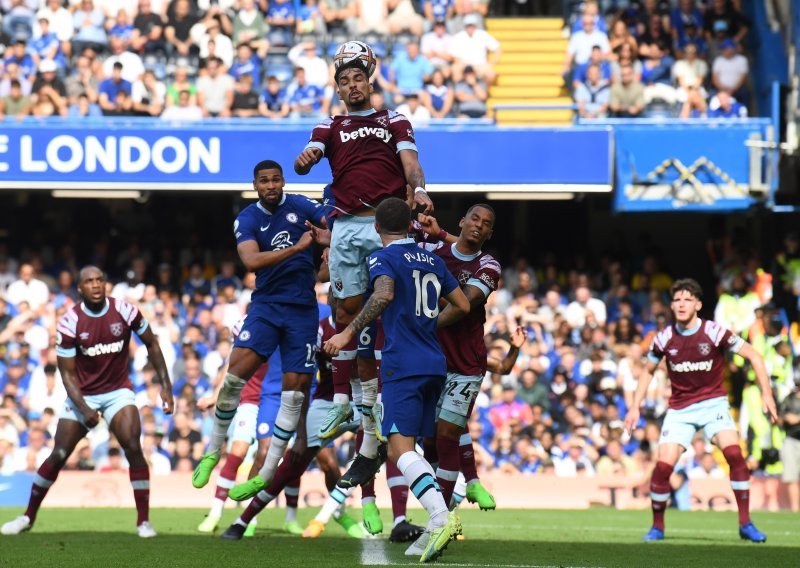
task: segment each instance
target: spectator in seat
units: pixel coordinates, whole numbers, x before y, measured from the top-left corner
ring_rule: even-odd
[[[128,82],[132,83],[138,80],[144,72],[144,65],[139,55],[127,50],[128,43],[125,39],[115,36],[111,36],[109,42],[111,54],[103,63],[103,71],[105,76],[111,76],[113,72],[113,66],[118,62],[122,64],[123,72],[123,78]]]
[[[179,102],[180,93],[186,90],[190,95],[190,106],[196,105],[197,97],[197,90],[195,84],[188,79],[188,71],[184,66],[179,66],[175,69],[173,81],[167,88],[166,107],[177,105]]]
[[[83,53],[85,47],[90,47],[96,52],[101,53],[106,50],[107,42],[107,37],[104,25],[105,20],[105,16],[101,10],[95,7],[92,0],[82,0],[79,6],[73,13],[73,26],[75,30],[72,40],[72,44],[74,53]]]
[[[455,60],[453,64],[453,81],[460,81],[465,72],[465,66],[471,66],[479,78],[489,85],[493,84],[496,76],[494,65],[498,62],[501,53],[500,44],[492,35],[485,31],[477,28],[480,18],[474,14],[470,14],[464,17],[464,30],[454,36],[451,48]],[[491,61],[487,55],[491,53]]]
[[[586,443],[584,439],[578,436],[572,436],[567,443],[567,452],[560,458],[555,461],[555,474],[560,477],[575,477],[580,475],[589,476],[594,476],[595,470],[591,460],[586,454]]]
[[[231,115],[238,117],[243,117],[247,118],[259,115],[259,95],[253,90],[252,77],[249,75],[245,75],[236,83],[231,110]]]
[[[749,94],[746,84],[749,71],[749,65],[746,57],[738,53],[736,43],[729,39],[719,44],[722,50],[721,54],[714,59],[712,66],[712,84],[717,90],[727,93],[746,106],[749,99]]]
[[[120,90],[124,91],[130,96],[132,89],[131,83],[123,78],[123,64],[118,61],[113,64],[111,76],[100,83],[99,88],[99,105],[105,114],[111,113],[117,110],[117,94]]]
[[[708,44],[702,33],[702,28],[690,24],[686,26],[685,34],[675,44],[675,50],[678,57],[683,57],[685,50],[688,45],[692,44],[697,48],[697,52],[700,57],[705,58],[707,55],[709,48]]]
[[[255,54],[252,47],[249,43],[242,43],[237,48],[236,57],[232,65],[229,70],[230,75],[237,80],[244,74],[250,74],[253,79],[253,84],[260,84],[261,78],[261,61],[258,55]]]
[[[51,60],[43,60],[39,65],[39,73],[33,85],[31,98],[34,105],[36,105],[40,96],[46,95],[56,108],[57,114],[62,116],[66,116],[68,109],[68,102],[66,94],[66,89],[63,82],[57,76],[57,66],[55,62]]]
[[[460,117],[477,118],[483,118],[486,114],[487,110],[488,90],[486,83],[478,78],[477,72],[470,66],[466,66],[463,71],[463,79],[456,85],[454,94],[455,98],[458,103],[458,113]]]
[[[594,46],[599,46],[604,58],[608,57],[610,53],[610,46],[607,35],[597,29],[595,19],[589,15],[584,15],[581,20],[583,29],[571,35],[567,50],[567,55],[562,74],[565,78],[570,76],[573,70],[573,66],[582,65],[589,62]]]
[[[592,297],[590,289],[586,286],[580,286],[575,289],[575,300],[568,305],[565,314],[566,319],[572,328],[580,328],[584,326],[586,322],[587,312],[591,312],[599,325],[605,325],[607,317],[607,312],[605,304],[602,300]]]
[[[391,0],[354,0],[356,24],[356,30],[358,35],[375,34],[386,35],[390,32],[387,23],[389,15],[389,4]]]
[[[660,44],[655,44],[650,47],[648,59],[643,63],[642,78],[642,82],[645,86],[644,92],[645,96],[645,101],[648,105],[655,100],[660,100],[669,105],[674,105],[677,100],[677,94],[675,89],[672,85],[671,72],[674,60]]]
[[[114,25],[109,29],[108,34],[109,37],[119,37],[128,42],[130,42],[134,28],[130,17],[127,11],[121,8],[117,13],[114,21]]]
[[[11,80],[10,94],[0,98],[0,119],[6,116],[11,117],[15,117],[20,120],[29,115],[32,108],[31,98],[23,94],[19,80],[15,79]]]
[[[781,460],[784,466],[782,480],[786,486],[789,498],[789,504],[792,512],[800,512],[800,387],[796,387],[780,404],[780,413],[786,437],[781,448]]]
[[[32,56],[26,50],[27,43],[23,40],[16,40],[11,47],[6,50],[5,57],[3,63],[6,68],[13,64],[17,66],[20,74],[19,81],[25,80],[32,81],[36,73],[37,65]]]
[[[587,81],[588,68],[593,65],[599,68],[601,79],[610,83],[612,78],[612,69],[610,63],[605,60],[600,46],[593,46],[590,60],[585,64],[576,67],[573,74],[573,89],[577,89],[578,85]]]
[[[161,15],[153,12],[151,0],[139,0],[138,11],[133,23],[134,29],[131,35],[131,39],[130,48],[135,52],[141,55],[160,54],[166,55],[166,41],[164,35],[164,22]]]
[[[645,106],[644,97],[644,88],[641,82],[636,77],[633,69],[631,65],[626,65],[621,68],[620,81],[614,84],[611,89],[609,108],[611,112],[611,116],[621,118],[639,118]]]
[[[747,118],[748,114],[747,108],[725,91],[720,91],[710,99],[708,107],[708,118]]]
[[[407,32],[418,38],[424,33],[424,18],[415,9],[412,0],[389,0],[388,5],[390,13],[387,19],[389,33],[394,35]]]
[[[697,85],[686,87],[686,100],[683,104],[679,116],[682,119],[697,118],[707,118],[707,107],[706,100],[701,88]]]
[[[78,119],[88,117],[90,118],[103,116],[103,112],[99,105],[91,102],[91,101],[86,93],[82,93],[76,98],[76,102],[70,104],[67,117],[74,119]]]
[[[321,34],[325,32],[324,22],[317,0],[306,0],[298,7],[296,17],[296,34]]]
[[[648,19],[647,31],[639,38],[639,55],[642,59],[650,57],[654,49],[658,48],[661,51],[665,51],[669,52],[672,44],[672,38],[669,32],[664,27],[662,16],[657,13],[652,13]]]
[[[454,60],[451,46],[453,38],[448,32],[444,20],[437,20],[434,24],[432,30],[422,36],[420,47],[422,54],[428,59],[435,69],[441,70],[446,78],[449,78],[450,72],[450,66]]]
[[[630,45],[624,44],[618,51],[616,61],[612,61],[611,68],[612,75],[611,82],[616,83],[621,80],[621,70],[623,66],[627,65],[632,67],[636,81],[641,81],[642,69],[642,64],[636,55],[636,51]]]
[[[30,45],[30,49],[37,64],[44,60],[51,60],[55,62],[59,70],[64,71],[68,65],[61,48],[61,43],[56,34],[50,29],[49,20],[46,18],[39,18],[39,29]]]
[[[231,39],[221,31],[221,24],[217,18],[207,16],[203,21],[195,25],[192,29],[192,36],[199,49],[199,55],[202,60],[208,61],[212,56],[220,59],[226,67],[232,66],[234,55],[234,48]]]
[[[708,42],[712,43],[717,35],[721,34],[739,44],[743,41],[749,30],[750,24],[749,20],[727,0],[712,0],[710,8],[706,12],[704,16],[704,29]]]
[[[587,72],[587,82],[579,83],[574,95],[575,101],[577,103],[579,116],[582,118],[596,118],[605,117],[607,113],[611,93],[608,81],[602,79],[599,67],[596,65],[590,65]]]
[[[203,110],[204,117],[229,117],[234,97],[234,90],[235,82],[232,77],[223,71],[221,59],[213,58],[208,61],[206,68],[207,74],[197,79],[197,103]],[[240,79],[245,75],[250,76],[252,86],[252,75],[246,73],[240,75]]]
[[[615,475],[619,476],[632,475],[638,473],[638,467],[635,461],[624,453],[622,445],[618,439],[611,439],[605,447],[605,455],[598,460],[595,472],[599,475]]]
[[[397,106],[395,111],[407,117],[415,129],[429,124],[431,119],[431,113],[425,106],[420,103],[419,94],[414,92],[406,93],[405,102]]]
[[[328,33],[333,34],[339,33],[351,35],[357,30],[356,9],[356,4],[355,0],[320,0],[319,7]]]
[[[684,54],[684,58],[675,62],[672,68],[672,75],[675,82],[678,86],[679,90],[684,90],[689,86],[701,86],[704,82],[709,70],[708,64],[702,59],[698,57],[697,45],[689,44],[685,47]]]
[[[66,57],[72,56],[72,45],[71,41],[74,31],[72,14],[63,5],[62,0],[47,0],[46,4],[36,13],[37,22],[46,17],[50,25],[49,30],[54,33],[61,43],[61,49]],[[40,35],[38,24],[34,26],[34,36]]]
[[[159,116],[164,109],[166,96],[166,88],[165,84],[157,79],[153,70],[147,70],[140,79],[133,83],[132,88],[132,99],[134,103],[134,109],[139,115],[146,116]]]
[[[389,74],[390,87],[396,103],[402,102],[406,93],[419,93],[435,68],[420,52],[420,45],[413,40],[407,44],[405,53],[401,53],[396,56],[390,67]]]
[[[454,89],[446,82],[444,74],[441,69],[436,69],[431,75],[430,82],[426,84],[423,93],[424,97],[423,102],[433,118],[443,118],[451,116],[455,99]]]
[[[167,49],[172,55],[186,57],[199,54],[199,50],[192,42],[190,34],[191,28],[196,24],[198,20],[197,16],[193,13],[189,0],[175,0],[174,7],[174,12],[169,16],[167,25],[164,31],[164,36],[167,42]]]
[[[305,77],[305,72],[303,68],[295,68],[294,79],[288,90],[289,96],[289,102],[292,115],[298,117],[319,117],[323,115],[323,110],[324,94],[323,90],[313,85],[308,84]]]
[[[702,12],[697,8],[695,0],[679,0],[677,6],[673,8],[670,15],[671,31],[673,37],[673,41],[676,46],[685,45],[688,39],[687,32],[687,28],[702,28],[704,22]]]
[[[241,0],[240,4],[240,8],[233,21],[233,27],[232,40],[234,45],[240,45],[244,43],[248,43],[256,50],[260,57],[265,57],[269,48],[269,43],[266,37],[267,32],[269,28],[264,17],[257,7],[254,0]]]
[[[287,40],[290,41],[293,35],[295,26],[295,6],[293,0],[272,0],[269,4],[267,11],[267,23],[270,27],[270,31],[279,31],[284,33]]]
[[[471,15],[477,18],[477,25],[479,29],[485,29],[485,19],[488,15],[489,11],[489,7],[491,0],[455,0],[455,8],[456,16],[448,22],[449,30],[452,34],[462,30],[464,26],[463,20],[466,16]]]
[[[502,387],[501,401],[491,406],[489,410],[489,420],[496,431],[504,431],[512,420],[519,422],[523,427],[531,424],[533,420],[533,415],[530,406],[517,398],[515,388],[509,384]]]
[[[600,15],[600,8],[596,0],[589,0],[584,3],[582,11],[579,18],[576,18],[572,25],[571,30],[572,34],[579,32],[583,29],[583,17],[589,17],[595,22],[595,28],[601,32],[606,33],[607,31],[604,19]]]
[[[35,15],[33,10],[26,4],[25,0],[10,0],[10,6],[3,16],[2,23],[2,30],[8,36],[16,39],[29,40],[33,37],[33,29],[35,21]]]
[[[629,45],[632,49],[634,53],[638,53],[638,43],[635,37],[631,34],[630,30],[622,18],[618,18],[614,22],[608,35],[609,37],[609,46],[611,53],[610,57],[613,59],[623,45]]]
[[[297,44],[289,51],[288,56],[289,59],[295,67],[301,67],[305,70],[306,78],[308,83],[322,89],[330,82],[330,71],[328,63],[321,57],[317,53],[317,44],[313,41],[308,41]]]
[[[11,93],[11,82],[16,80],[20,84],[23,95],[28,96],[31,94],[32,86],[32,82],[24,78],[20,74],[20,69],[18,64],[12,62],[5,65],[5,76],[0,75],[0,97],[7,96]],[[0,291],[3,287],[2,282],[0,282]],[[2,61],[0,59],[0,65],[2,65]],[[0,278],[2,278],[1,273]]]
[[[424,25],[426,29],[430,29],[438,22],[444,23],[449,20],[452,20],[455,14],[455,0],[423,0],[423,12],[425,19]]]
[[[267,80],[267,87],[262,94],[260,100],[259,109],[260,115],[270,118],[283,118],[289,115],[290,109],[285,92],[282,90],[280,82],[276,76],[270,76]]]

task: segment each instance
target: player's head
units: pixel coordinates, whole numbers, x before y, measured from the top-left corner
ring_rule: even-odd
[[[670,289],[671,301],[671,306],[676,323],[687,324],[691,322],[702,307],[702,289],[698,282],[693,279],[680,279],[674,282]]]
[[[80,294],[84,301],[91,304],[99,304],[105,301],[106,285],[106,277],[104,272],[96,266],[88,265],[81,269],[79,273],[77,287]]]
[[[375,222],[376,231],[383,236],[406,237],[408,234],[411,222],[411,210],[407,203],[400,199],[392,197],[382,201],[376,209]]]
[[[460,222],[461,234],[460,238],[465,240],[469,243],[481,247],[485,241],[491,238],[496,215],[494,210],[489,204],[475,204],[469,208],[465,215]]]
[[[363,110],[372,109],[371,100],[372,86],[367,75],[365,70],[361,67],[356,65],[350,65],[341,68],[337,71],[335,81],[339,96],[348,111],[349,112]]]
[[[278,205],[283,197],[283,188],[285,184],[282,167],[276,162],[272,160],[263,160],[254,166],[253,175],[253,188],[258,193],[260,202],[265,206],[269,207],[273,207]]]

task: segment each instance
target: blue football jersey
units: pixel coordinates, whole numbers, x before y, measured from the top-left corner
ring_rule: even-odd
[[[283,198],[273,214],[256,201],[241,212],[234,223],[234,233],[237,245],[250,240],[256,241],[261,252],[280,250],[294,245],[307,230],[305,223],[308,219],[319,226],[324,215],[324,208],[317,202],[302,195],[284,194]],[[261,269],[256,272],[256,289],[252,296],[253,303],[276,302],[310,305],[316,305],[313,247],[294,255],[271,267]]]
[[[411,376],[446,376],[446,362],[436,335],[437,319],[440,311],[439,299],[458,287],[458,283],[448,270],[443,260],[436,255],[418,247],[413,238],[408,238],[392,242],[389,246],[371,254],[367,259],[371,286],[377,277],[384,275],[391,277],[394,282],[394,297],[381,316],[386,341],[382,351],[381,374],[384,382]]]

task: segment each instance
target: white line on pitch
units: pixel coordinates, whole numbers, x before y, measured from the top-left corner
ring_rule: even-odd
[[[361,539],[361,548],[360,561],[361,565],[390,565],[394,564],[386,553],[386,545],[384,539]]]

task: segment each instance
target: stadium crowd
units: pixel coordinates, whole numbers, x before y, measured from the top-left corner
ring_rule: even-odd
[[[715,118],[747,118],[751,100],[748,58],[744,52],[744,44],[751,24],[742,13],[740,0],[695,0],[624,2],[598,2],[591,0],[583,3],[573,16],[570,40],[563,72],[571,90],[581,118],[615,117],[626,118],[646,117]]]
[[[65,0],[1,0],[0,5],[0,117],[55,116],[74,118],[98,116],[159,116],[166,120],[197,120],[213,117],[321,117],[344,110],[333,85],[331,58],[340,42],[359,37],[369,42],[380,58],[373,107],[398,109],[416,125],[444,117],[482,117],[486,114],[487,86],[496,77],[492,67],[499,54],[499,43],[483,29],[490,0]]]
[[[502,358],[508,348],[509,332],[519,325],[527,327],[529,337],[509,375],[486,375],[470,427],[479,469],[528,474],[553,473],[559,476],[647,474],[652,468],[670,388],[663,369],[658,370],[645,400],[641,423],[630,441],[623,441],[622,426],[653,335],[671,321],[667,291],[674,278],[660,267],[657,253],[624,263],[606,255],[591,267],[584,258],[562,267],[553,255],[542,255],[534,266],[522,257],[505,267],[500,288],[487,303],[486,341],[492,353]],[[231,348],[230,328],[245,312],[254,284],[253,274],[242,275],[234,261],[198,247],[152,252],[134,244],[112,257],[100,245],[89,260],[103,266],[111,273],[110,295],[137,302],[158,337],[173,381],[177,409],[172,417],[164,415],[144,347],[133,340],[131,376],[142,417],[145,451],[155,475],[176,471],[191,472],[202,454],[210,432],[212,407],[207,398],[221,379],[220,370]],[[800,369],[794,356],[800,349],[800,239],[791,233],[772,262],[726,240],[708,244],[718,288],[706,291],[707,314],[747,338],[765,358],[785,421],[772,427],[764,416],[751,371],[734,357],[728,369],[732,406],[748,442],[749,465],[757,474],[769,478],[767,507],[774,508],[781,476],[800,491],[800,395],[794,385]],[[6,247],[0,253],[0,475],[35,470],[47,456],[56,423],[66,397],[55,362],[55,322],[78,299],[74,279],[78,265],[74,249],[66,246],[14,257]],[[107,471],[126,467],[118,446],[105,427],[97,427],[67,462],[70,469]],[[724,462],[700,433],[677,470],[682,479],[722,476]],[[337,446],[343,464],[353,452],[353,440],[346,437]],[[318,284],[318,299],[325,305],[327,288]]]

